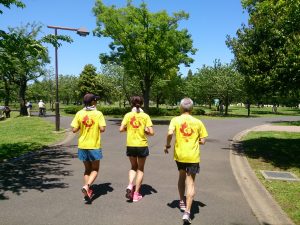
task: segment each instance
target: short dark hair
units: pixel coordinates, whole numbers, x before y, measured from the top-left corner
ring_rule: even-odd
[[[91,106],[91,103],[94,101],[96,101],[100,99],[100,97],[95,95],[91,93],[87,93],[83,98],[83,102],[85,106]]]

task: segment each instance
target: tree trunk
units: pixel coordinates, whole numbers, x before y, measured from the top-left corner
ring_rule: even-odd
[[[10,87],[7,80],[4,79],[4,88],[5,92],[4,105],[7,106],[9,105],[9,103],[10,97],[9,99],[10,95]]]
[[[225,100],[225,116],[229,115],[228,114],[229,101],[229,97],[227,92]]]
[[[150,81],[148,77],[146,75],[143,82],[142,80],[141,83],[140,81],[144,100],[144,111],[147,113],[149,113],[149,109],[150,93]]]
[[[23,116],[27,115],[27,111],[25,103],[25,98],[27,85],[27,81],[25,80],[21,80],[19,90],[19,95],[20,111],[20,115]]]

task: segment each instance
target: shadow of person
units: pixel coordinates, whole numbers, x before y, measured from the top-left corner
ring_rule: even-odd
[[[94,184],[91,186],[92,192],[93,190],[93,195],[90,202],[87,202],[90,204],[95,200],[101,196],[101,195],[105,195],[109,193],[107,192],[112,192],[114,190],[111,186],[111,183],[104,183],[102,184]]]
[[[196,201],[194,200],[191,207],[190,218],[193,219],[195,214],[198,214],[200,211],[200,207],[204,207],[207,205],[199,201]],[[174,200],[170,203],[167,203],[167,204],[169,207],[175,209],[173,208],[178,208],[178,210],[180,210],[179,205],[179,200]]]
[[[154,194],[152,193],[157,193],[157,190],[155,189],[151,186],[147,184],[142,184],[140,190],[140,192],[142,196],[149,195]]]

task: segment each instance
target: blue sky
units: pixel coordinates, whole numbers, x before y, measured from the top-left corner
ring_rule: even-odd
[[[185,76],[189,69],[195,72],[204,65],[212,65],[215,59],[220,59],[222,63],[229,63],[233,58],[232,54],[225,44],[226,35],[234,36],[238,28],[240,28],[242,23],[247,24],[248,14],[242,10],[240,0],[151,0],[144,0],[151,12],[155,12],[165,10],[170,14],[183,10],[189,14],[190,18],[179,23],[181,28],[187,28],[192,37],[194,43],[194,47],[198,49],[197,53],[193,57],[195,61],[189,68],[181,67],[181,71]],[[0,17],[0,29],[7,30],[7,27],[18,27],[29,22],[40,22],[43,26],[43,34],[49,34],[55,31],[46,27],[49,25],[77,28],[85,27],[91,32],[96,26],[96,18],[93,14],[92,9],[95,3],[95,0],[23,0],[27,8],[21,9],[14,7],[10,9],[3,9],[4,13]],[[109,52],[108,44],[111,42],[108,38],[100,38],[90,35],[86,37],[79,37],[75,32],[69,31],[58,30],[58,33],[68,35],[72,37],[74,41],[72,44],[65,43],[58,49],[59,74],[79,75],[85,64],[93,64],[99,71],[101,67],[99,60],[99,54],[105,52]],[[103,0],[106,5],[115,5],[118,7],[125,7],[127,0]],[[53,47],[49,46],[49,54],[51,58],[50,68],[54,68],[54,51]],[[139,0],[133,0],[133,4],[138,5],[142,2]]]

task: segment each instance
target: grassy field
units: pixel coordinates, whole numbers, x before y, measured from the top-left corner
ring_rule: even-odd
[[[3,121],[0,121],[0,162],[6,159],[10,159],[21,155],[28,152],[35,151],[39,150],[48,145],[56,142],[64,138],[65,134],[61,133],[56,133],[52,132],[55,130],[54,124],[43,119],[38,117],[18,117],[16,112],[12,112],[11,118],[9,118]]]
[[[267,189],[273,196],[282,208],[289,216],[293,220],[296,225],[300,225],[300,182],[294,182],[267,180],[261,175],[260,170],[283,171],[288,171],[293,173],[300,178],[300,133],[276,132],[250,132],[243,140],[243,145],[250,164],[260,180]]]

